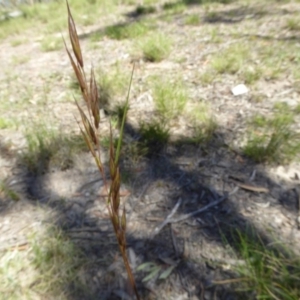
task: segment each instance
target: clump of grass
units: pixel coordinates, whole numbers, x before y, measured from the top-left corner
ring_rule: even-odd
[[[97,81],[99,93],[98,94],[99,107],[103,109],[108,114],[117,110],[117,108],[120,104],[118,101],[120,97],[125,94],[128,87],[127,84],[128,73],[122,71],[118,63],[117,63],[113,70],[108,73],[101,70],[97,71]]]
[[[109,185],[107,180],[100,154],[100,141],[99,137],[100,129],[100,121],[99,102],[98,89],[93,68],[91,71],[89,81],[85,74],[84,62],[78,37],[76,27],[67,2],[68,14],[68,21],[69,35],[72,46],[73,54],[66,48],[70,61],[77,78],[83,98],[87,107],[88,113],[86,114],[76,101],[81,120],[82,127],[80,128],[86,144],[95,160],[95,163],[102,177],[106,191],[106,200],[107,208],[123,260],[132,289],[137,299],[140,300],[140,298],[127,254],[126,235],[126,213],[125,206],[121,207],[120,190],[121,182],[119,164],[122,142],[126,117],[128,109],[129,90],[125,104],[125,109],[123,112],[123,117],[120,128],[120,133],[116,148],[114,145],[113,132],[110,124],[109,170],[111,182]],[[131,86],[132,76],[131,77],[129,87]]]
[[[5,181],[0,180],[0,197],[6,197],[12,200],[17,201],[21,198],[20,197],[17,192],[16,192],[8,186],[5,182]]]
[[[190,142],[198,144],[198,143],[207,142],[213,137],[213,135],[217,128],[217,125],[211,112],[207,104],[203,102],[199,102],[189,107],[185,113],[185,115],[190,125],[193,129],[193,136],[189,140]]]
[[[79,283],[80,279],[76,274],[78,274],[79,269],[83,267],[85,261],[81,252],[76,247],[59,229],[53,227],[48,229],[41,235],[36,234],[30,237],[31,258],[31,263],[38,272],[37,278],[35,280],[34,284],[35,290],[42,292],[44,294],[48,293],[56,295],[67,294],[66,287],[70,286],[73,284]]]
[[[144,58],[149,61],[152,62],[159,62],[168,57],[171,51],[171,40],[167,37],[166,36],[159,33],[154,33],[142,41],[140,46],[143,53]]]
[[[262,69],[258,67],[254,67],[248,66],[248,67],[242,70],[241,75],[242,78],[245,83],[250,85],[256,82],[261,78],[263,73]]]
[[[156,8],[155,7],[150,5],[151,6],[138,5],[135,12],[137,16],[138,15],[142,15],[151,14],[156,12]]]
[[[8,247],[7,250],[2,249],[0,260],[0,276],[1,298],[4,299],[49,299],[49,298],[66,300],[70,296],[67,287],[74,285],[79,285],[80,281],[78,274],[86,262],[82,254],[70,240],[56,227],[42,228],[39,225],[39,231],[35,230],[26,237],[27,242],[24,246]]]
[[[168,2],[164,3],[163,8],[163,10],[167,11],[168,14],[178,14],[184,12],[186,10],[186,6],[184,2],[179,1],[177,2]]]
[[[25,56],[14,56],[12,57],[12,61],[14,65],[19,65],[27,63],[30,59],[30,57],[28,56],[23,55]]]
[[[251,97],[251,101],[255,103],[260,103],[264,101],[266,97],[264,94],[260,93],[252,93]]]
[[[239,278],[234,280],[239,283],[238,291],[250,292],[255,294],[255,299],[266,299],[270,300],[277,299],[285,299],[298,300],[300,296],[300,288],[299,284],[300,276],[300,259],[293,254],[286,247],[279,243],[277,249],[272,248],[262,241],[261,237],[255,236],[253,237],[239,231],[234,234],[234,247],[237,251],[239,256],[245,263],[238,266],[234,267],[235,271],[239,274]]]
[[[216,78],[215,74],[213,74],[215,73],[211,71],[207,71],[203,73],[199,76],[200,78],[201,83],[207,85],[212,84],[213,82]]]
[[[133,39],[144,35],[150,30],[150,26],[144,22],[134,22],[136,23],[125,24],[121,24],[110,26],[105,29],[105,33],[109,38],[118,40],[127,39]]]
[[[26,135],[27,147],[20,156],[20,163],[32,174],[38,175],[46,173],[51,168],[63,170],[70,168],[73,164],[73,159],[75,155],[86,150],[82,136],[73,136],[62,134],[53,129],[49,129],[42,125],[38,125],[36,128],[27,131]]]
[[[143,136],[143,130],[139,133],[141,134],[140,140],[127,142],[128,143],[124,143],[122,154],[125,156],[130,166],[130,168],[138,167],[138,164],[141,158],[145,157],[151,150],[147,144],[147,131],[144,137]],[[143,129],[146,129],[147,125],[143,124]]]
[[[152,120],[151,122],[147,123],[143,123],[141,124],[139,132],[141,136],[141,139],[142,147],[146,147],[147,154],[151,154],[149,155],[155,154],[159,152],[164,148],[168,141],[170,136],[168,127],[167,126],[162,120]]]
[[[185,19],[185,24],[188,25],[199,25],[201,21],[199,14],[192,14],[188,16]]]
[[[213,28],[210,33],[210,42],[213,43],[217,44],[222,43],[223,39],[221,35],[220,34],[219,30],[217,28]]]
[[[215,71],[220,74],[224,74],[226,73],[231,74],[235,74],[240,70],[244,63],[247,59],[249,55],[249,49],[247,48],[243,45],[239,44],[235,44],[214,57],[212,58],[211,63],[212,66]]]
[[[299,31],[300,29],[300,25],[299,21],[300,21],[299,19],[291,18],[289,18],[286,23],[286,27],[288,30],[295,31]]]
[[[11,128],[15,126],[15,122],[10,119],[0,117],[0,129],[2,129]]]
[[[45,52],[56,51],[61,50],[63,46],[63,44],[61,40],[61,38],[54,37],[50,37],[48,36],[42,40],[41,45],[41,50]]]
[[[275,112],[273,116],[269,118],[262,116],[255,116],[250,123],[249,137],[247,143],[244,148],[244,154],[258,162],[279,163],[289,162],[295,158],[299,152],[300,148],[300,135],[293,130],[292,126],[294,122],[294,115],[291,113],[286,113],[285,111]]]
[[[166,79],[158,78],[154,77],[152,83],[153,92],[153,96],[156,108],[161,117],[165,120],[170,120],[175,118],[182,113],[188,100],[188,96],[186,88],[181,80],[177,80],[173,81]]]
[[[210,11],[208,10],[205,15],[205,21],[208,22],[212,23],[217,22],[221,18],[219,13],[214,11]]]

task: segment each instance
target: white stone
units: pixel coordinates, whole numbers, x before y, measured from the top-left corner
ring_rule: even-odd
[[[242,95],[248,93],[249,90],[248,89],[244,84],[240,84],[236,86],[231,89],[231,93],[232,92],[234,96]]]

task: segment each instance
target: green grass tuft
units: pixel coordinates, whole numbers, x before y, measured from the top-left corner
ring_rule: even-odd
[[[200,14],[192,14],[188,16],[185,19],[185,24],[188,25],[199,25],[201,23],[201,19],[199,15]]]
[[[0,129],[4,129],[11,128],[15,127],[16,123],[13,120],[1,117],[0,118]]]
[[[207,103],[201,102],[195,104],[190,106],[185,113],[186,119],[189,124],[189,126],[193,128],[193,136],[187,140],[190,142],[197,144],[210,141],[217,128],[217,124]]]
[[[177,2],[168,2],[164,3],[163,8],[168,14],[178,14],[183,13],[186,9],[187,8],[184,2],[179,1]]]
[[[289,18],[286,23],[286,27],[288,30],[295,31],[300,31],[300,20],[295,18]]]
[[[265,300],[281,299],[298,300],[300,296],[300,288],[299,284],[300,276],[300,259],[293,254],[289,249],[281,243],[276,243],[276,248],[270,246],[264,242],[257,236],[249,235],[237,231],[233,236],[234,242],[233,240],[234,247],[237,251],[238,255],[245,263],[234,267],[234,269],[239,275],[240,281],[236,289],[237,291],[250,292],[255,296],[255,299],[267,299]]]
[[[258,162],[279,163],[286,163],[294,159],[298,154],[300,150],[300,135],[293,130],[294,116],[293,112],[284,105],[277,106],[277,109],[272,117],[257,116],[252,119],[249,125],[248,141],[244,148],[244,154]],[[278,110],[279,106],[281,110]]]
[[[0,197],[2,198],[6,198],[10,199],[14,201],[16,201],[20,200],[20,198],[19,194],[9,187],[5,182],[5,181],[0,180]]]
[[[181,80],[169,81],[171,80],[154,77],[152,82],[153,94],[154,101],[158,112],[164,120],[168,121],[175,118],[182,113],[188,100],[188,96],[186,88],[184,84]]]
[[[253,67],[254,66],[248,66],[243,69],[241,73],[241,77],[244,82],[244,83],[249,85],[253,84],[258,81],[262,77],[263,73],[262,69],[261,68],[257,66]]]
[[[99,92],[99,100],[100,108],[102,108],[108,113],[115,111],[115,106],[120,105],[119,101],[121,97],[123,102],[123,96],[126,92],[128,88],[128,74],[122,71],[118,63],[114,67],[110,73],[105,72],[100,70],[97,73],[97,81]]]
[[[151,29],[149,25],[147,23],[143,22],[134,22],[136,23],[122,24],[114,25],[110,26],[105,29],[105,33],[109,38],[118,40],[127,39],[133,39],[144,35]]]
[[[227,73],[230,74],[236,74],[242,67],[245,62],[248,58],[249,54],[249,48],[241,44],[236,44],[234,45],[229,47],[229,48],[214,56],[211,61],[212,68],[219,74],[223,74]]]
[[[135,12],[137,16],[138,15],[144,15],[151,14],[156,12],[156,8],[154,6],[150,6],[138,5]]]
[[[141,143],[143,151],[145,152],[145,148],[147,149],[146,151],[148,155],[152,155],[157,153],[163,149],[168,142],[170,136],[169,134],[169,130],[163,121],[159,120],[153,120],[149,123],[141,123],[139,132],[141,136]]]
[[[56,299],[67,300],[70,296],[70,292],[69,287],[82,285],[79,277],[79,273],[84,267],[86,260],[81,252],[76,247],[60,230],[55,227],[47,228],[41,228],[37,231],[30,233],[27,237],[28,242],[23,249],[19,250],[18,249],[12,250],[8,247],[7,251],[2,251],[0,259],[0,277],[1,299]]]
[[[154,33],[148,37],[141,42],[140,46],[142,50],[144,58],[149,61],[152,62],[159,62],[168,57],[171,51],[171,40],[165,35],[158,33]]]

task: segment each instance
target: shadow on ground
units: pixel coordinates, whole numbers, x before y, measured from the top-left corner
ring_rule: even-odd
[[[230,151],[223,141],[222,135],[217,133],[208,144],[194,145],[182,141],[167,145],[158,153],[152,153],[135,163],[128,163],[125,144],[121,169],[122,174],[126,174],[127,187],[131,193],[127,200],[128,235],[127,236],[130,259],[134,268],[145,262],[154,262],[160,271],[173,267],[172,274],[166,279],[146,283],[141,280],[147,275],[140,271],[135,273],[139,290],[145,299],[161,299],[162,290],[165,297],[170,293],[184,294],[193,299],[255,299],[255,293],[237,292],[230,279],[237,277],[232,270],[221,267],[218,262],[231,257],[240,257],[233,237],[236,230],[249,237],[258,236],[267,244],[273,243],[272,238],[246,215],[245,211],[258,209],[268,202],[270,207],[279,207],[286,212],[295,213],[297,206],[297,198],[291,189],[282,189],[264,173],[262,169],[241,155]],[[102,183],[96,169],[87,164],[85,171],[66,170],[54,172],[47,169],[49,165],[43,161],[43,173],[27,173],[22,165],[17,176],[24,183],[23,190],[33,204],[50,207],[59,214],[56,225],[63,230],[67,238],[73,241],[87,261],[86,266],[81,275],[81,285],[73,281],[65,290],[70,299],[128,299],[126,277],[107,215],[103,199],[99,203],[99,193]],[[223,197],[227,199],[208,209],[204,212],[166,226],[153,237],[153,230],[164,220],[180,199],[183,199],[175,215],[180,216],[195,211]],[[236,191],[236,181],[248,178],[256,170],[255,184],[262,185],[271,191],[267,195],[240,189]],[[49,182],[56,176],[67,196],[61,197]],[[128,123],[129,132],[135,137],[139,136]],[[1,204],[1,215],[5,215],[7,207]],[[225,248],[229,246],[235,252],[230,254]],[[220,280],[225,284],[213,284]],[[37,160],[44,154],[38,153]],[[261,207],[262,213],[266,213],[265,209]]]

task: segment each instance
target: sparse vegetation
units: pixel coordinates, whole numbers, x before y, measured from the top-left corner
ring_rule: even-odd
[[[171,80],[154,77],[152,80],[153,96],[157,111],[161,115],[164,120],[170,120],[175,118],[182,113],[188,100],[187,92],[183,82],[179,79],[175,80]]]
[[[142,147],[146,147],[147,154],[154,155],[160,152],[166,145],[168,141],[170,136],[168,126],[161,120],[153,120],[149,123],[142,123],[140,126],[140,130],[142,145]]]
[[[234,269],[239,275],[235,282],[238,282],[237,291],[241,292],[245,292],[245,291],[253,293],[256,299],[266,299],[270,300],[277,299],[286,299],[297,300],[300,296],[299,280],[300,280],[300,259],[294,254],[283,244],[279,242],[273,244],[275,246],[269,245],[258,236],[253,234],[249,235],[238,231],[234,233],[233,246],[237,254],[237,258],[243,260],[244,264],[242,263],[235,267]]]
[[[231,74],[236,74],[242,67],[249,56],[249,48],[241,44],[236,44],[232,46],[231,46],[219,54],[215,55],[212,59],[211,63],[212,67],[218,74],[222,74],[226,73]]]
[[[261,162],[277,163],[288,162],[293,159],[298,155],[300,148],[300,137],[299,133],[295,132],[293,128],[294,119],[294,115],[291,111],[287,111],[287,107],[280,105],[280,110],[276,110],[272,117],[267,117],[260,115],[254,117],[250,123],[249,136],[248,141],[244,149],[245,154],[256,161]]]
[[[150,24],[148,24],[144,22],[134,22],[136,23],[122,24],[114,25],[110,26],[105,29],[105,34],[110,38],[118,40],[127,39],[131,39],[139,37],[144,35],[151,29],[149,25]]]
[[[168,57],[170,53],[171,49],[171,40],[165,35],[163,35],[159,33],[153,33],[153,34],[149,36],[144,40],[141,43],[141,48],[145,59],[151,62],[159,62]]]
[[[61,40],[61,38],[54,37],[50,37],[48,36],[44,38],[41,43],[41,50],[47,52],[51,51],[55,51],[59,50],[63,48],[63,44]]]
[[[33,30],[43,30],[45,34],[58,33],[65,29],[65,17],[60,13],[64,8],[64,1],[51,1],[49,2],[35,3],[32,5],[23,5],[19,7],[23,15],[17,18],[10,20],[5,20],[0,22],[0,38],[5,38],[11,35],[21,34],[25,30],[29,29]],[[79,20],[80,24],[88,25],[93,20],[95,20],[95,16],[104,10],[105,11],[115,5],[112,1],[90,1],[70,0],[71,5],[74,6],[74,11],[82,17]]]
[[[16,192],[5,183],[5,181],[0,180],[0,198],[6,199],[4,198],[6,198],[10,199],[14,201],[18,201],[20,198],[20,197],[17,192]],[[1,260],[0,262],[0,269],[1,267]]]
[[[188,16],[187,16],[185,20],[185,23],[188,25],[199,25],[201,21],[200,16],[197,14],[193,14]]]
[[[249,85],[253,84],[258,81],[261,77],[263,72],[261,68],[257,67],[249,66],[243,69],[241,73],[241,78],[242,78],[244,83]]]
[[[287,21],[286,26],[286,28],[292,31],[299,31],[300,29],[300,22],[299,22],[300,20],[298,19],[293,18],[289,18]]]
[[[165,178],[170,179],[171,190],[176,184],[176,196],[184,189],[187,196],[198,193],[197,186],[189,183],[192,176],[201,178],[200,186],[214,185],[210,168],[224,151],[224,162],[217,167],[231,173],[234,160],[247,165],[248,157],[259,163],[285,166],[292,161],[299,162],[300,144],[299,122],[300,106],[297,102],[300,91],[299,46],[297,37],[300,27],[294,8],[299,6],[299,1],[291,0],[291,5],[284,5],[284,1],[243,2],[238,0],[232,5],[225,6],[230,0],[185,0],[181,1],[135,0],[68,0],[80,29],[79,41],[71,22],[71,35],[75,75],[69,76],[70,67],[60,55],[63,44],[60,33],[66,36],[65,1],[38,1],[33,5],[16,7],[24,14],[20,17],[0,20],[1,57],[0,92],[0,205],[3,220],[16,206],[26,202],[27,178],[46,179],[45,173],[52,171],[51,178],[69,168],[77,168],[78,154],[89,149],[104,177],[108,210],[126,268],[134,286],[130,266],[141,281],[164,279],[174,275],[175,265],[162,264],[151,255],[141,262],[144,247],[143,232],[132,233],[132,249],[135,254],[137,242],[143,245],[132,259],[138,264],[129,266],[126,256],[126,213],[118,194],[121,181],[134,190],[133,204],[140,178],[145,181],[159,178],[160,188],[166,184]],[[33,220],[24,231],[25,245],[0,249],[0,299],[70,299],[69,293],[83,286],[86,291],[89,287],[81,268],[89,268],[82,254],[63,230],[55,227],[44,231],[44,222]],[[242,293],[242,299],[284,299],[299,300],[300,262],[294,255],[286,256],[258,238],[253,239],[239,231],[230,247],[241,265],[229,265],[233,275],[234,288],[228,290],[238,297]],[[216,295],[208,294],[216,286],[224,283],[208,280],[213,284],[209,287],[198,284],[200,298],[220,298],[216,288]],[[245,156],[234,155],[235,159],[228,163],[227,156],[234,154],[227,150],[235,134],[237,143]],[[249,87],[249,94],[234,97],[229,89],[243,82]],[[148,196],[147,192],[135,213],[134,220],[148,222],[148,216],[139,215]],[[201,157],[201,163],[181,162],[181,156],[195,153]],[[130,82],[130,70],[134,61],[135,67],[130,104],[125,100]],[[11,236],[15,223],[0,223],[1,234]],[[92,45],[87,62],[83,63],[79,42],[85,47]],[[78,193],[67,198],[55,200],[66,209],[75,196],[86,197]],[[95,285],[108,276],[112,281],[122,273],[110,272],[102,277],[95,276]],[[177,210],[178,216],[194,204],[192,197]],[[83,138],[72,131],[79,119],[82,125]],[[282,228],[271,228],[278,234],[295,224],[282,223]],[[99,149],[109,161],[109,169],[100,160]],[[199,198],[201,206],[211,192],[207,189]],[[247,207],[247,221],[251,222],[255,210]],[[32,204],[57,212],[38,200]],[[203,217],[204,226],[223,217],[217,216],[208,221]],[[181,270],[181,253],[176,253],[176,263]],[[172,170],[168,172],[163,163],[156,170],[157,162],[164,161]],[[83,209],[89,223],[94,216]],[[173,202],[162,201],[168,211]],[[181,237],[181,231],[175,235],[174,246]],[[195,241],[192,237],[184,243],[189,247]],[[36,222],[43,233],[32,230]],[[254,185],[260,185],[260,176],[256,176]],[[139,51],[137,57],[130,55],[133,49]],[[176,299],[165,292],[164,299]],[[78,100],[79,115],[73,100]],[[240,212],[231,209],[228,215],[236,214]],[[90,73],[90,61],[96,68]],[[247,122],[246,117],[251,113],[254,117]],[[214,248],[218,242],[204,245]],[[147,209],[156,206],[155,199]],[[159,283],[154,289],[165,289]],[[40,51],[55,51],[46,55]],[[107,271],[107,263],[100,266]],[[245,139],[239,138],[245,130]],[[120,277],[120,288],[124,286]],[[100,296],[93,294],[90,299]],[[89,208],[92,201],[88,199]]]
[[[156,8],[153,6],[147,6],[139,5],[136,9],[136,14],[139,15],[144,15],[151,14],[156,12]]]
[[[14,65],[19,65],[27,63],[30,59],[30,57],[28,56],[14,56],[13,58],[12,56],[12,61]]]
[[[213,28],[210,33],[210,39],[211,43],[219,44],[223,42],[224,39],[222,37],[219,33],[219,31],[215,28]]]
[[[216,78],[215,74],[213,74],[215,73],[211,71],[207,71],[201,74],[199,80],[200,78],[201,83],[205,85],[212,84],[212,83]]]
[[[98,71],[96,75],[97,77],[97,81],[98,85],[99,93],[98,99],[100,108],[104,109],[105,113],[111,113],[115,111],[122,101],[122,97],[126,91],[128,87],[128,78],[129,74],[121,71],[121,66],[117,63],[114,67],[114,69],[109,72],[105,72],[101,70]]]
[[[51,296],[66,300],[68,297],[68,292],[65,287],[73,284],[80,285],[79,272],[80,268],[83,268],[85,262],[80,252],[70,240],[63,235],[62,231],[54,227],[34,232],[26,237],[29,241],[22,247],[9,247],[4,252],[2,251],[0,259],[0,275],[1,299],[33,299],[40,296],[44,298]]]
[[[193,136],[189,139],[187,141],[198,144],[209,141],[212,137],[217,128],[217,124],[208,105],[202,101],[193,105],[192,105],[186,110],[185,115],[191,127],[193,127]]]
[[[40,124],[32,129],[27,131],[26,137],[27,143],[27,149],[21,154],[20,159],[22,165],[26,167],[29,172],[36,175],[40,175],[45,173],[51,169],[58,169],[63,170],[72,167],[74,155],[86,150],[84,143],[84,141],[81,136],[70,136],[62,134],[52,128],[48,128],[43,125]]]
[[[27,41],[25,39],[17,38],[11,41],[11,45],[14,47],[16,47],[20,45],[21,45]]]
[[[12,119],[4,118],[0,117],[0,129],[4,129],[14,127],[15,125],[15,121],[14,123]]]
[[[186,7],[185,3],[180,1],[176,2],[168,2],[164,3],[163,8],[167,13],[168,14],[179,14],[185,11]]]

